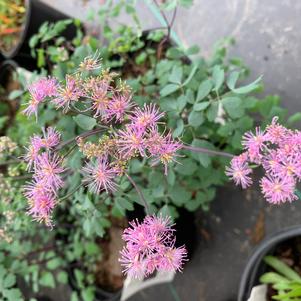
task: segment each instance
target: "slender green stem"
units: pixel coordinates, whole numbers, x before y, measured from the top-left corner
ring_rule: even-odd
[[[80,184],[73,190],[63,197],[58,200],[62,201],[69,198],[71,196],[77,191],[78,191],[81,186],[82,188],[82,183]]]
[[[77,136],[63,142],[58,145],[54,150],[57,151],[70,144],[75,141],[79,138],[86,138],[95,134],[103,131],[104,129],[104,127],[99,128],[95,129],[94,129],[83,133]]]
[[[141,200],[144,205],[145,209],[147,215],[150,215],[150,209],[145,198],[144,197],[144,196],[141,190],[137,185],[133,179],[127,174],[125,174],[128,179],[134,187],[138,194]]]
[[[235,156],[231,154],[226,152],[212,150],[204,148],[191,146],[184,145],[183,148],[184,149],[189,150],[195,152],[204,153],[210,155],[214,155],[221,156],[225,157],[232,158]]]

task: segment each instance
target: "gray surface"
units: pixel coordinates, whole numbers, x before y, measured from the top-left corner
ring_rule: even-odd
[[[202,50],[202,54],[207,56],[211,51],[214,43],[221,38],[227,36],[232,36],[238,41],[231,54],[242,58],[251,68],[253,77],[263,74],[267,93],[278,94],[284,99],[284,106],[288,108],[291,113],[300,110],[299,101],[301,73],[300,47],[301,31],[301,1],[276,0],[196,0],[192,10],[182,10],[178,12],[178,18],[175,24],[175,30],[185,45],[198,44]],[[209,214],[200,214],[198,220],[209,234],[209,239],[205,240],[204,230],[199,229],[198,248],[193,259],[187,264],[184,274],[177,275],[174,285],[181,300],[198,301],[226,301],[235,300],[237,289],[242,271],[248,256],[253,248],[249,238],[249,234],[253,229],[261,211],[265,217],[265,227],[266,233],[271,233],[286,226],[300,223],[300,200],[292,205],[273,207],[266,204],[255,189],[245,191],[241,191],[230,185],[220,190]],[[83,2],[75,0],[62,1],[58,0],[44,0],[68,14],[84,19],[88,6],[97,7],[101,1],[88,1],[84,7]],[[162,300],[167,301],[174,300],[167,286],[158,286],[139,294],[130,300]],[[144,25],[146,29],[159,24],[147,11],[143,1],[139,1],[139,11],[145,21]]]

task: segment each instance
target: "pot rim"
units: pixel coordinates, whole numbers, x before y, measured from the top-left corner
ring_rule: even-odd
[[[25,40],[26,35],[28,30],[31,16],[31,10],[32,6],[31,1],[33,0],[24,0],[25,4],[25,8],[26,10],[25,15],[25,19],[22,27],[22,31],[18,39],[18,43],[13,47],[9,51],[1,50],[2,55],[6,58],[8,59],[12,58],[16,56],[19,50],[23,44]]]
[[[260,243],[256,248],[253,253],[249,258],[245,267],[242,274],[239,287],[237,301],[246,301],[250,292],[250,282],[254,283],[257,272],[260,265],[264,256],[273,248],[280,243],[287,240],[297,236],[301,236],[301,225],[296,225],[281,230],[271,234]]]

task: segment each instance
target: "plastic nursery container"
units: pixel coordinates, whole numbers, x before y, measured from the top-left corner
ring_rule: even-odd
[[[259,279],[266,271],[267,267],[263,260],[264,257],[269,254],[272,254],[277,246],[285,241],[301,235],[301,225],[295,226],[284,229],[271,235],[262,241],[262,242],[255,250],[251,257],[250,257],[244,270],[241,279],[238,294],[238,301],[246,301],[250,296],[253,288],[260,284]]]
[[[61,20],[69,19],[70,17],[62,13],[40,1],[36,0],[25,0],[26,13],[25,14],[25,20],[17,44],[8,51],[0,50],[5,58],[9,59],[13,58],[17,60],[21,67],[23,67],[29,70],[36,68],[36,63],[31,56],[30,52],[29,41],[32,36],[37,33],[41,25],[46,21],[51,22],[55,22]],[[61,35],[67,39],[65,40],[72,40],[76,35],[76,26],[71,23]]]

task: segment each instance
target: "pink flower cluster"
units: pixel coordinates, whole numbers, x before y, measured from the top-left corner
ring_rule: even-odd
[[[63,181],[60,174],[63,173],[62,160],[58,155],[52,154],[52,149],[60,143],[60,134],[53,128],[50,127],[43,131],[43,137],[35,135],[31,138],[29,147],[27,149],[27,153],[23,159],[28,163],[27,169],[33,173],[33,180],[24,187],[24,194],[28,200],[29,208],[28,213],[33,216],[36,220],[45,222],[49,226],[51,226],[51,214],[57,202],[57,190],[63,186]]]
[[[278,118],[274,117],[271,124],[262,132],[258,127],[255,134],[249,132],[244,135],[242,143],[246,151],[240,155],[233,158],[230,167],[226,167],[226,173],[237,185],[241,184],[242,188],[246,188],[252,184],[252,180],[250,176],[252,170],[248,163],[252,163],[256,165],[261,165],[265,171],[265,175],[260,181],[261,189],[263,194],[267,201],[274,204],[278,204],[286,202],[290,202],[297,199],[295,192],[297,182],[301,180],[301,132],[297,130],[294,131],[286,128],[278,123]]]
[[[156,271],[165,272],[169,272],[182,271],[183,262],[187,260],[187,252],[185,246],[177,248],[175,246],[174,230],[171,224],[170,218],[151,216],[147,216],[142,223],[134,220],[130,223],[130,227],[124,230],[123,239],[126,243],[126,245],[120,253],[121,257],[119,260],[124,268],[123,272],[132,278],[142,279]]]
[[[152,158],[152,166],[160,162],[164,164],[165,168],[165,173],[166,175],[169,162],[175,161],[176,153],[182,146],[181,142],[176,141],[172,138],[171,133],[163,134],[159,133],[158,128],[159,120],[165,115],[153,104],[148,105],[146,103],[143,108],[137,108],[129,115],[130,123],[126,125],[125,129],[119,130],[116,137],[118,146],[118,150],[122,158],[128,159],[138,154],[142,157]]]
[[[41,79],[31,85],[29,85],[28,90],[30,93],[31,98],[27,107],[23,112],[27,115],[29,116],[33,114],[37,117],[39,105],[45,101],[47,97],[52,97],[57,95],[57,91],[58,85],[56,79],[50,78],[41,78]]]

